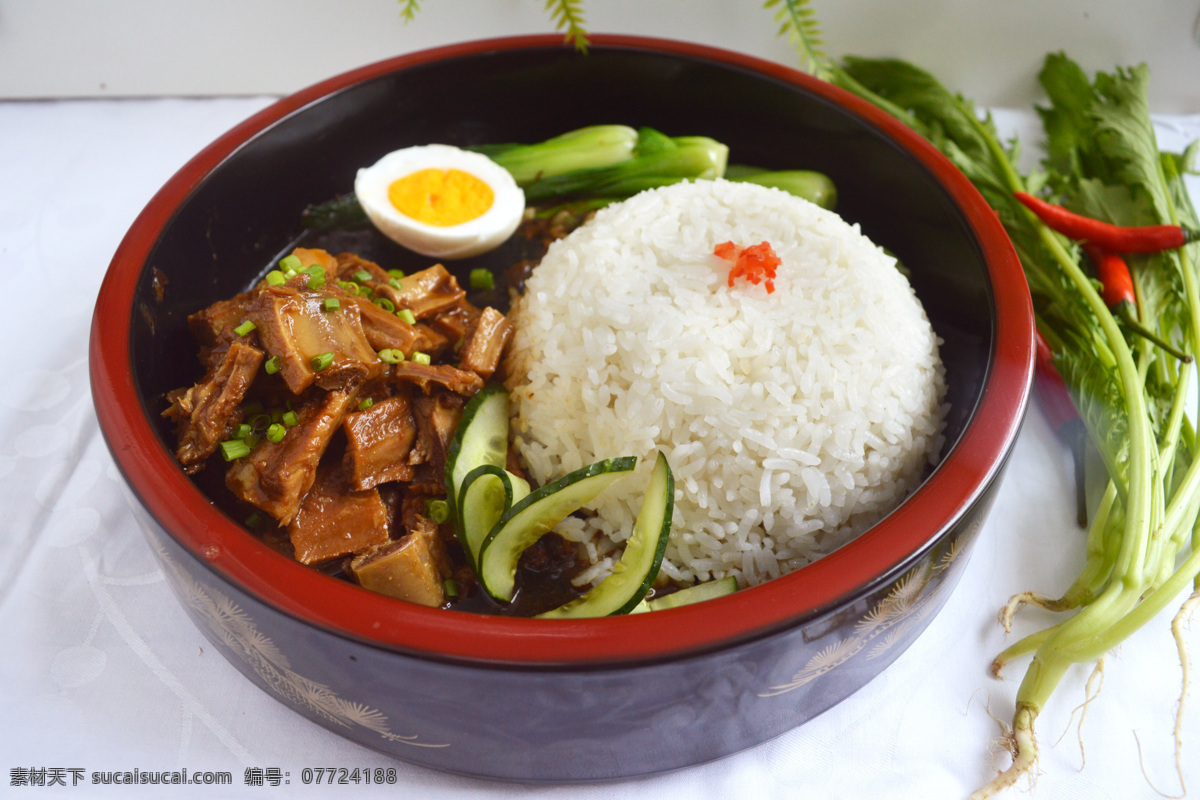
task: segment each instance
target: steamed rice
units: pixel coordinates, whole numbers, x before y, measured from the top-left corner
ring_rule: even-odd
[[[881,518],[915,487],[940,449],[945,375],[938,354],[939,341],[896,261],[835,214],[778,190],[724,181],[700,181],[649,191],[600,211],[594,219],[551,246],[510,313],[516,328],[507,362],[514,413],[514,446],[535,481],[542,484],[602,458],[639,455],[639,469],[598,498],[595,517],[569,519],[557,528],[563,536],[585,544],[595,566],[581,577],[594,582],[607,573],[634,524],[657,449],[664,450],[676,478],[674,526],[661,572],[682,583],[734,574],[742,584],[755,584],[801,566],[837,548]],[[712,255],[716,244],[729,240],[744,247],[767,240],[781,259],[773,293],[743,280],[727,287],[730,264]]]

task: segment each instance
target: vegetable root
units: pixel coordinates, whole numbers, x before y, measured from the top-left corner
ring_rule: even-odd
[[[1190,686],[1190,660],[1183,631],[1190,623],[1191,617],[1200,605],[1200,589],[1197,589],[1182,605],[1172,620],[1171,631],[1177,647],[1181,668],[1181,686],[1173,732],[1176,769],[1180,779],[1181,793],[1186,796],[1187,789],[1183,774],[1182,759],[1182,723],[1186,706],[1186,701]]]
[[[1105,657],[1102,656],[1097,662],[1084,687],[1085,697],[1084,701],[1072,711],[1072,719],[1077,711],[1080,715],[1077,727],[1077,735],[1081,758],[1081,771],[1086,764],[1086,754],[1083,740],[1082,729],[1088,708],[1093,701],[1098,697],[1104,681],[1104,671]]]
[[[1034,729],[1034,724],[1037,714],[1036,710],[1027,705],[1020,705],[1014,717],[1013,729],[1008,735],[1007,745],[1013,757],[1011,765],[988,784],[973,792],[967,800],[984,800],[995,796],[1013,785],[1025,775],[1034,775],[1034,770],[1037,762],[1038,750]]]
[[[1026,605],[1033,605],[1050,611],[1059,612],[1071,608],[1069,601],[1064,598],[1051,598],[1033,591],[1025,591],[1013,595],[999,613],[998,617],[1006,633],[1010,633],[1012,621],[1019,610]]]

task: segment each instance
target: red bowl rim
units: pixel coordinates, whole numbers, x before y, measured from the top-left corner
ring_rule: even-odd
[[[129,340],[137,279],[160,233],[178,207],[213,168],[259,132],[305,106],[359,82],[420,64],[492,51],[566,46],[559,35],[534,35],[470,41],[402,55],[338,75],[282,99],[239,124],[196,155],[163,186],[137,218],[116,251],[97,299],[90,338],[90,371],[97,416],[113,456],[137,498],[177,543],[223,580],[278,611],[337,634],[377,646],[432,659],[532,666],[581,666],[652,661],[723,647],[810,619],[873,586],[913,561],[964,515],[998,473],[1018,431],[1027,403],[1033,363],[1033,313],[1020,262],[998,219],[969,181],[929,143],[886,113],[847,92],[778,63],[694,43],[625,35],[593,35],[591,46],[670,54],[725,64],[800,87],[845,108],[889,136],[931,172],[964,213],[985,257],[997,308],[994,352],[981,401],[956,447],[919,490],[877,526],[830,555],[796,572],[717,600],[664,612],[615,618],[551,621],[453,613],[395,601],[323,575],[272,550],[224,515],[199,492],[158,439],[135,390]]]

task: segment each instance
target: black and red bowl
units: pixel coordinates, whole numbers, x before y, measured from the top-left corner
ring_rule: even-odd
[[[190,616],[209,639],[246,677],[309,719],[369,748],[437,769],[521,781],[589,781],[656,772],[703,762],[754,745],[811,719],[862,687],[910,645],[948,598],[991,503],[1024,414],[1032,371],[1032,311],[1020,264],[997,218],[965,178],[918,135],[863,101],[792,69],[747,56],[686,43],[599,35],[584,56],[549,35],[474,42],[403,56],[343,74],[281,100],[223,135],[183,167],[143,210],[116,252],[97,300],[91,336],[91,381],[99,422],[150,542]],[[198,365],[186,324],[187,314],[245,288],[300,237],[302,208],[351,190],[355,171],[387,151],[411,144],[534,141],[596,122],[648,125],[675,135],[705,134],[729,144],[732,160],[770,168],[812,168],[830,174],[839,189],[838,212],[901,259],[942,340],[951,408],[943,460],[915,493],[878,525],[833,554],[792,574],[724,598],[664,612],[580,621],[527,620],[430,609],[379,596],[302,566],[263,544],[177,467],[160,417],[166,391],[195,381]]]

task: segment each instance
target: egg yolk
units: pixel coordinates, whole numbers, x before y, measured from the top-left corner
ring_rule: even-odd
[[[474,219],[484,214],[494,203],[494,192],[488,184],[475,176],[458,169],[427,168],[402,177],[391,183],[388,188],[388,200],[401,213],[422,223],[442,227],[458,225]]]

